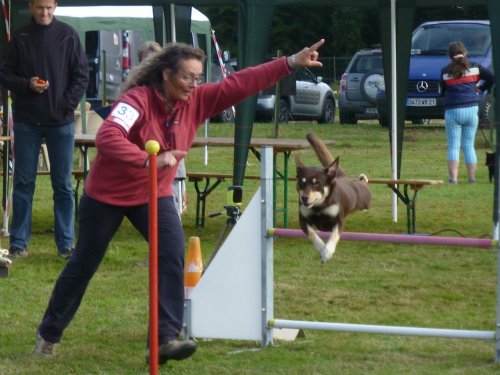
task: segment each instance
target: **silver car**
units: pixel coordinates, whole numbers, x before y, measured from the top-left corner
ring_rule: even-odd
[[[333,124],[335,117],[336,103],[333,90],[330,86],[322,81],[322,77],[314,75],[308,68],[302,68],[295,71],[295,90],[287,95],[281,95],[280,102],[279,123],[286,123],[290,120],[316,120],[320,123]],[[268,90],[259,95],[256,107],[256,120],[271,120],[274,115],[276,100],[272,90]]]

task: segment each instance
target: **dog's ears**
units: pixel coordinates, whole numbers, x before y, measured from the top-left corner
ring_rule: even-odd
[[[300,157],[300,153],[298,152],[296,152],[295,155],[295,160],[297,172],[302,169],[306,167],[302,161]]]
[[[336,177],[338,169],[339,169],[339,157],[337,157],[329,166],[325,168],[327,175],[332,179]]]

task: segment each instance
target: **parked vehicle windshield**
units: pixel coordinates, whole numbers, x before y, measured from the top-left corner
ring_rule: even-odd
[[[467,48],[469,57],[485,57],[491,46],[491,37],[490,30],[488,25],[469,24],[451,24],[447,25],[442,23],[437,25],[430,25],[417,29],[412,38],[412,54],[424,54],[428,55],[435,54],[447,54],[449,43],[456,41],[461,41]]]
[[[358,58],[356,63],[351,66],[350,73],[364,73],[369,72],[375,70],[383,70],[382,55],[378,55],[368,54],[366,55],[360,55]]]

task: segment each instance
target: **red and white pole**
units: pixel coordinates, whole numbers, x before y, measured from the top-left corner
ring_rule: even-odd
[[[126,81],[127,78],[130,72],[131,66],[131,56],[130,35],[130,31],[128,30],[124,30],[122,36],[122,50],[123,48],[122,57],[122,81]]]
[[[211,34],[217,54],[218,59],[221,70],[222,75],[225,79],[226,78],[228,74],[222,57],[222,53],[220,49],[219,45],[215,36],[215,33],[213,29],[211,29]],[[236,115],[235,108],[234,106],[231,107],[232,111],[234,117]]]
[[[8,43],[10,40],[10,20],[9,13],[8,13],[6,5],[5,0],[2,0],[2,9],[5,23],[6,31],[6,39]]]
[[[159,143],[154,140],[148,140],[145,145],[145,149],[148,153],[149,157],[149,224],[148,228],[149,256],[149,356],[149,375],[158,375],[158,242],[157,187],[157,154],[160,148]]]

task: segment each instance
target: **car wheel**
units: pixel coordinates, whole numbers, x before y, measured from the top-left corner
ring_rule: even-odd
[[[357,124],[357,120],[354,112],[351,112],[343,110],[339,110],[339,120],[341,124]]]
[[[234,111],[233,113],[233,108],[229,108],[225,110],[219,115],[219,116],[222,123],[233,123],[235,120]]]
[[[280,106],[279,119],[279,123],[288,123],[288,122],[290,115],[288,104],[285,99],[280,99]]]
[[[383,74],[383,70],[373,70],[366,73],[362,78],[360,84],[361,88],[361,92],[364,98],[371,104],[376,104],[376,98],[378,89],[384,79]]]
[[[335,115],[335,103],[332,98],[326,98],[323,104],[322,112],[318,122],[319,123],[333,124],[334,123]]]

